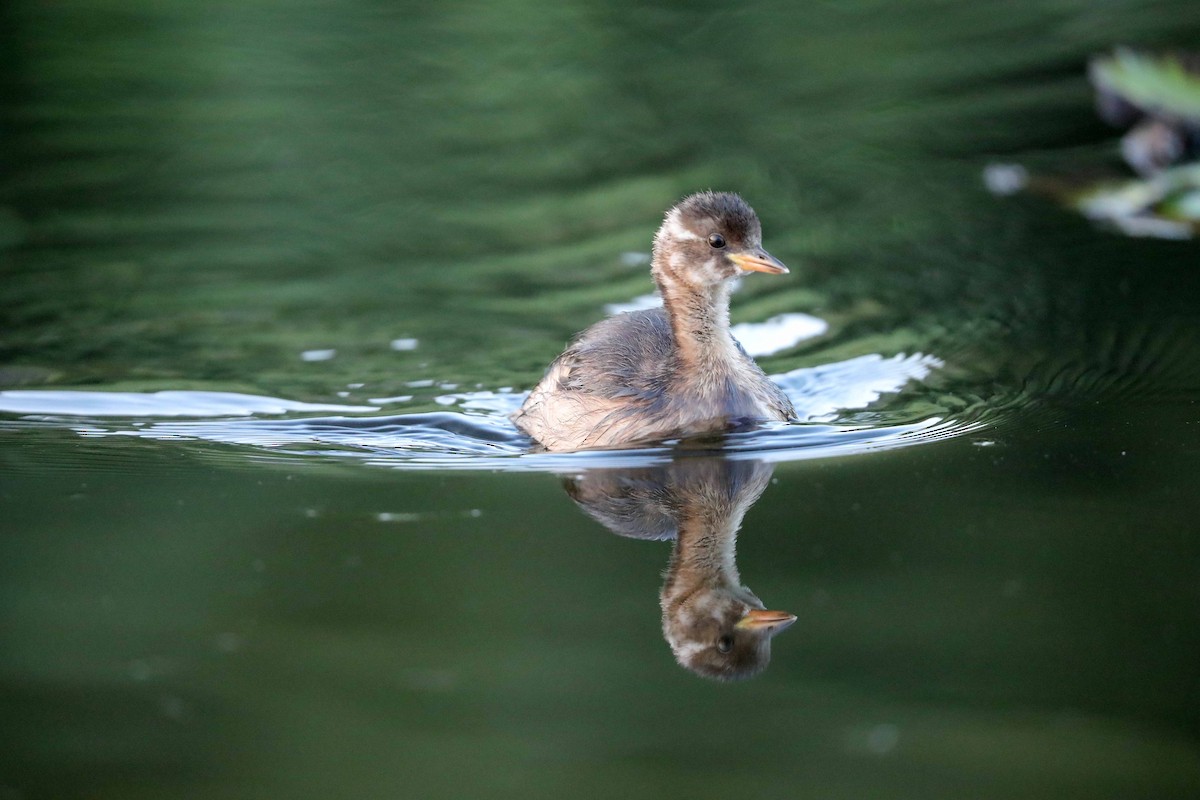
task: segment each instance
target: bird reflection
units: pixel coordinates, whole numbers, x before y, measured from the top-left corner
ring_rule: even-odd
[[[658,467],[592,470],[565,481],[568,494],[585,512],[619,535],[637,538],[674,541],[674,548],[660,595],[664,635],[680,665],[704,677],[727,681],[755,676],[764,670],[769,662],[772,637],[792,624],[797,617],[785,612],[766,610],[761,600],[741,582],[735,560],[736,535],[745,514],[765,490],[774,469],[771,465],[754,461],[734,461],[713,457],[688,457]]]

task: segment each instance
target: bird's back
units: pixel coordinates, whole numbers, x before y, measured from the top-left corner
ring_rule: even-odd
[[[790,402],[744,353],[727,370],[716,369],[707,374],[693,374],[682,365],[668,316],[662,308],[620,314],[601,321],[579,335],[552,364],[512,421],[549,450],[568,450],[655,440],[679,434],[722,429],[732,417],[787,420],[792,414]]]

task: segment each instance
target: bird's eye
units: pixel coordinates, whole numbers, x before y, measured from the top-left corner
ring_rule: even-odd
[[[710,246],[717,249],[724,248],[726,244],[725,238],[721,234],[713,233],[708,238],[708,242]]]
[[[717,643],[717,650],[721,653],[728,653],[732,649],[733,643],[733,637],[728,635],[720,637]]]

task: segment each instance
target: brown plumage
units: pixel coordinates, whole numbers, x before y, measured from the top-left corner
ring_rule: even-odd
[[[787,273],[785,266],[761,248],[761,226],[755,212],[736,194],[706,192],[692,195],[668,211],[654,241],[651,271],[664,300],[664,308],[621,314],[602,321],[580,334],[562,355],[558,357],[512,419],[517,426],[548,450],[563,451],[643,443],[673,437],[724,431],[757,421],[790,419],[795,413],[789,400],[744,351],[729,332],[728,306],[732,280],[748,272]]]
[[[679,665],[701,676],[721,680],[748,678],[761,673],[770,662],[772,638],[796,621],[793,614],[765,609],[761,600],[741,581],[735,559],[736,537],[744,516],[767,487],[774,469],[763,462],[690,457],[677,459],[663,466],[623,470],[591,470],[564,481],[569,495],[591,516],[619,535],[651,539],[676,539],[660,596],[663,633]]]

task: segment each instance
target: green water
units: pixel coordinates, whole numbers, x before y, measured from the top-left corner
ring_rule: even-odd
[[[1095,119],[1084,72],[1087,56],[1119,44],[1196,47],[1200,13],[1197,3],[766,3],[644,7],[632,4],[189,3],[13,0],[0,7],[0,483],[0,798],[516,797],[1193,798],[1200,795],[1200,366],[1200,244],[1118,237],[1037,196],[992,197],[980,176],[990,162],[1020,163],[1036,174],[1122,174],[1113,132]],[[652,287],[642,258],[665,207],[706,187],[741,191],[762,217],[765,245],[794,269],[787,278],[750,277],[733,301],[734,323],[800,312],[826,321],[827,332],[759,359],[812,412],[807,424],[688,449],[558,458],[531,456],[497,409],[532,384],[571,334]],[[714,684],[679,668],[662,636],[658,592],[674,545],[615,535],[573,503],[565,479],[715,458],[771,461],[774,473],[736,540],[739,576],[768,605],[800,618],[774,640],[770,666],[754,680]],[[136,392],[119,401],[63,392]]]

